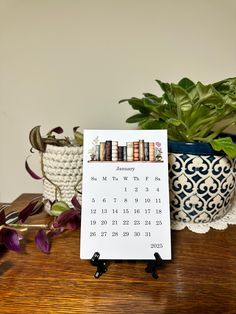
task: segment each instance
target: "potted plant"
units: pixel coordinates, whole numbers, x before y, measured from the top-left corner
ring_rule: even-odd
[[[60,214],[63,210],[67,210],[74,205],[72,199],[78,198],[79,202],[81,201],[82,168],[83,152],[83,137],[82,133],[78,131],[78,127],[74,127],[73,131],[74,133],[74,138],[63,137],[57,138],[56,135],[63,133],[63,129],[59,127],[54,128],[45,135],[47,136],[42,136],[40,130],[40,126],[36,126],[30,131],[29,138],[32,148],[38,151],[40,155],[40,160],[42,176],[36,175],[29,167],[27,159],[25,165],[27,170],[34,179],[43,179],[43,198],[45,201],[45,208],[48,213],[55,215]],[[56,202],[56,206],[54,206],[55,200]]]
[[[74,140],[67,137],[61,138],[56,138],[56,134],[62,134],[64,130],[60,127],[52,129],[46,136],[42,136],[40,132],[40,126],[36,126],[30,132],[29,138],[32,146],[31,153],[35,148],[40,154],[40,160],[42,173],[42,177],[37,175],[31,169],[26,158],[25,165],[27,172],[35,179],[43,179],[44,185],[43,198],[40,196],[33,199],[20,211],[12,211],[6,210],[9,205],[0,205],[0,247],[5,246],[8,250],[21,251],[21,246],[20,242],[23,238],[24,232],[30,229],[38,229],[35,236],[35,244],[42,252],[46,253],[50,252],[51,243],[53,238],[67,230],[74,230],[78,228],[80,224],[80,213],[81,207],[80,203],[82,174],[82,165],[83,137],[82,133],[78,131],[78,127],[74,127]],[[51,217],[46,224],[25,223],[28,217],[39,214],[44,208],[48,213],[58,217]]]
[[[184,78],[176,84],[156,80],[163,92],[160,97],[150,93],[144,93],[142,98],[133,97],[119,102],[127,101],[133,109],[140,112],[126,119],[128,123],[137,123],[141,129],[167,129],[169,141],[169,172],[171,215],[172,219],[186,222],[201,223],[214,221],[222,217],[229,211],[234,194],[235,186],[235,166],[236,146],[232,136],[221,134],[226,128],[236,123],[236,78],[230,78],[211,84],[195,83],[188,78]]]

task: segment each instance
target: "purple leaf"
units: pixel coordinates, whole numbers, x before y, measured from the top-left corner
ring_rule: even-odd
[[[50,249],[50,242],[49,238],[46,233],[45,230],[41,229],[37,232],[37,233],[35,237],[35,241],[36,245],[40,251],[41,250],[44,253],[49,253]]]
[[[81,207],[81,206],[76,196],[74,195],[72,199],[71,198],[71,202],[74,207],[74,208],[78,210],[79,209],[80,211]]]
[[[73,128],[73,132],[76,132],[79,127],[80,129],[80,126],[76,126]]]
[[[27,172],[31,175],[31,177],[37,180],[41,180],[43,178],[41,177],[40,177],[31,170],[28,164],[27,158],[25,161],[25,168]]]
[[[20,250],[20,242],[18,233],[15,230],[3,227],[1,231],[1,233],[2,243],[10,250],[19,252]]]
[[[76,221],[77,218],[80,219],[80,214],[77,210],[73,209],[72,209],[65,211],[60,214],[55,220],[53,224],[54,229],[55,228],[59,228],[65,226],[69,223],[74,222],[72,221]]]
[[[3,205],[0,209],[0,226],[5,224],[5,217],[6,219],[5,214],[5,209],[4,211],[5,207]]]
[[[41,213],[44,208],[44,202],[42,201],[37,201],[37,203],[33,209],[33,210],[31,214],[31,216],[34,215]]]
[[[13,212],[9,212],[6,216],[5,221],[6,224],[15,223],[19,220],[19,212],[17,211],[11,211]]]
[[[80,217],[76,215],[77,216],[75,216],[69,220],[67,224],[66,225],[67,229],[72,230],[76,230],[80,225]]]
[[[50,134],[53,133],[53,132],[59,134],[63,133],[63,129],[59,126],[60,127],[56,127],[49,131],[48,134],[48,135],[52,135]]]
[[[30,202],[19,214],[19,219],[23,224],[25,220],[30,216],[31,216],[34,211],[35,207],[38,202],[39,201],[32,201],[34,202]]]
[[[50,230],[47,234],[48,238],[50,239],[64,232],[64,228],[62,227],[63,228],[59,228],[54,230]]]

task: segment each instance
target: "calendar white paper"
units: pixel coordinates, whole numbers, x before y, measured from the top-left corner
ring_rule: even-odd
[[[95,252],[100,252],[100,259],[132,259],[136,260],[143,259],[154,259],[154,253],[158,252],[163,260],[171,259],[170,217],[169,198],[168,173],[167,130],[84,130],[84,139],[83,180],[82,199],[81,234],[80,255],[82,259],[91,259]]]

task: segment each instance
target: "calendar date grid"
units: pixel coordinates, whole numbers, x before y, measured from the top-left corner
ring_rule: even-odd
[[[88,258],[97,250],[104,258],[119,259],[141,259],[150,258],[156,252],[160,252],[161,256],[168,258],[170,257],[169,208],[168,170],[166,146],[166,133],[153,132],[147,133],[148,142],[157,137],[163,148],[163,163],[152,163],[130,162],[124,163],[114,162],[90,162],[85,150],[85,160],[89,160],[84,165],[84,172],[86,176],[83,183],[83,190],[87,193],[83,193],[82,230],[82,254],[83,258]],[[113,131],[112,137],[118,136],[115,141],[122,142],[125,137],[125,141],[130,141],[126,138],[133,136],[129,131],[124,137],[122,132],[118,131]],[[90,147],[96,132],[88,131],[90,137],[87,140],[87,151]],[[99,139],[99,143],[103,141],[103,138],[110,138],[106,130],[102,136],[99,130],[96,135]]]

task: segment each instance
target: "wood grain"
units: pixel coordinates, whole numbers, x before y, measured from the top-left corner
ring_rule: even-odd
[[[0,287],[1,291],[0,304],[1,313],[156,313],[236,313],[236,226],[230,226],[227,230],[223,231],[212,230],[204,235],[193,233],[187,230],[177,231],[172,231],[172,245],[173,257],[172,261],[167,262],[158,270],[159,278],[155,280],[143,270],[147,267],[145,262],[123,261],[113,261],[109,263],[108,272],[98,279],[94,279],[95,267],[85,260],[79,260],[79,231],[69,232],[63,234],[54,239],[50,255],[46,255],[38,251],[34,244],[34,231],[29,232],[24,243],[24,251],[20,254],[4,250],[0,251]],[[36,195],[30,194],[22,194],[12,205],[12,209],[21,209]],[[46,221],[48,217],[44,214],[40,217],[40,222]]]

